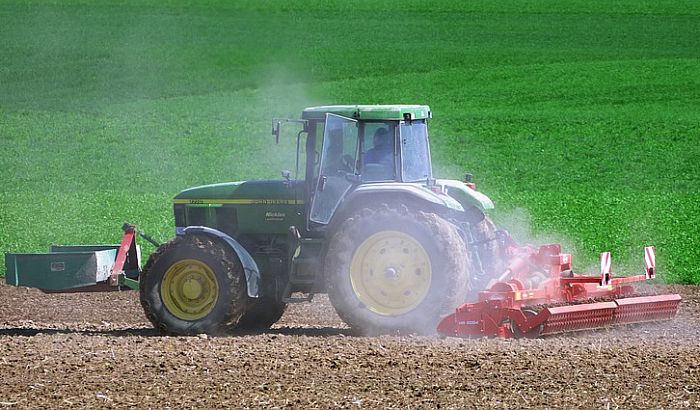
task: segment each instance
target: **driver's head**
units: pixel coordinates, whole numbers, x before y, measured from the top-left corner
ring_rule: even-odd
[[[390,147],[390,134],[387,128],[382,127],[376,130],[373,139],[374,148],[386,148]]]

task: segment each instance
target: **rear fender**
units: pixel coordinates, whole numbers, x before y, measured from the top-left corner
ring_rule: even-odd
[[[362,208],[375,206],[381,204],[405,204],[414,211],[420,210],[442,214],[446,209],[457,212],[464,212],[462,205],[455,199],[447,195],[439,195],[417,184],[403,183],[379,183],[363,185],[352,191],[345,197],[338,207],[332,218],[329,230],[334,232],[337,225],[361,210]]]
[[[177,227],[177,235],[202,234],[208,235],[220,239],[226,244],[235,252],[239,259],[243,268],[245,274],[247,286],[247,293],[249,297],[254,298],[259,297],[260,277],[259,269],[255,261],[243,246],[227,234],[212,228],[204,226],[189,226],[183,228]]]
[[[395,198],[402,196],[411,198],[438,207],[445,208],[460,212],[464,210],[463,206],[455,199],[447,195],[436,193],[419,184],[413,183],[401,183],[391,182],[389,183],[375,183],[362,185],[357,188],[348,195],[341,204],[341,207],[362,198],[367,198],[371,199],[379,195]]]

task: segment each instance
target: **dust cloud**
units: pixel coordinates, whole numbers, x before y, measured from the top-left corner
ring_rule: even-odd
[[[505,230],[512,236],[516,243],[522,246],[529,245],[536,247],[546,244],[557,243],[561,244],[562,252],[573,254],[572,256],[576,254],[576,248],[574,242],[562,234],[551,232],[536,232],[533,228],[534,224],[528,210],[524,208],[517,208],[512,211],[507,213],[499,213],[497,219],[497,225],[499,229]]]

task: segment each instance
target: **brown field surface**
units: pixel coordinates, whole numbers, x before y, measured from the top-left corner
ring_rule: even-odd
[[[533,340],[467,339],[408,336],[355,337],[339,318],[325,296],[318,296],[312,303],[292,305],[276,327],[262,334],[215,337],[170,337],[158,335],[143,316],[136,292],[89,294],[44,294],[39,291],[2,285],[0,289],[0,407],[17,408],[95,407],[182,408],[560,408],[644,409],[700,408],[700,286],[667,286],[663,292],[678,292],[684,297],[679,315],[672,321],[571,334]]]

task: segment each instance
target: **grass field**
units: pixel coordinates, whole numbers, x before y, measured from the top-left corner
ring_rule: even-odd
[[[162,240],[174,235],[170,198],[184,187],[205,183],[258,178],[277,178],[280,170],[294,167],[291,138],[276,147],[268,129],[272,116],[298,116],[303,107],[315,104],[352,103],[420,103],[432,106],[431,138],[435,166],[441,177],[459,178],[464,171],[472,171],[481,190],[493,198],[498,209],[494,217],[523,237],[562,238],[574,248],[580,267],[594,266],[599,252],[610,249],[619,271],[642,268],[642,245],[655,244],[662,276],[671,281],[700,284],[700,46],[700,1],[484,1],[456,2],[381,1],[235,2],[191,1],[6,1],[0,2],[0,152],[0,252],[39,251],[53,243],[97,243],[118,241],[122,222],[132,221]]]

